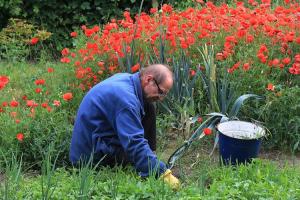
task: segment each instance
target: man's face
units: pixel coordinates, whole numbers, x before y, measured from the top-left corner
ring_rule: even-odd
[[[158,82],[152,75],[148,75],[145,79],[145,84],[143,90],[144,98],[149,102],[162,101],[168,93],[171,88],[173,84],[173,81],[171,77],[167,78],[163,82],[159,83]]]

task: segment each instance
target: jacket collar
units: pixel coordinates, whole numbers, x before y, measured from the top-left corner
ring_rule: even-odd
[[[140,77],[140,73],[138,72],[132,75],[132,79],[136,95],[138,98],[141,104],[141,110],[143,115],[145,115],[144,106],[144,102],[141,83]]]

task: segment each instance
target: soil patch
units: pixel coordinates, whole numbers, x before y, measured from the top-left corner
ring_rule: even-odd
[[[287,164],[289,165],[296,166],[300,166],[300,153],[293,155],[290,153],[285,152],[278,150],[261,150],[259,156],[259,158],[268,160],[273,161],[278,164],[280,165],[278,166],[283,166]]]
[[[178,163],[182,163],[180,164],[180,168],[184,168],[188,171],[194,169],[192,168],[200,163],[200,165],[206,164],[213,165],[220,165],[219,151],[217,147],[211,156],[209,156],[212,150],[213,145],[202,143],[198,143],[200,144],[192,145],[176,163],[172,171],[178,171]],[[300,152],[294,155],[290,153],[278,150],[269,150],[261,149],[259,153],[258,158],[271,161],[281,167],[286,165],[295,166],[300,166]],[[159,155],[162,160],[167,161],[171,154],[180,146],[172,141],[169,143],[164,145],[163,149],[159,151],[160,153]]]

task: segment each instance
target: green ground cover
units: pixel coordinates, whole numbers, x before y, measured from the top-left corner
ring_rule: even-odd
[[[88,167],[83,167],[79,169],[65,168],[53,169],[46,162],[41,174],[33,174],[33,172],[19,173],[19,165],[12,165],[6,169],[7,179],[2,180],[1,194],[4,199],[299,199],[300,191],[299,187],[300,175],[300,170],[299,166],[291,166],[287,165],[280,167],[275,163],[265,160],[257,160],[253,163],[246,166],[242,165],[238,167],[234,168],[226,166],[222,167],[210,160],[200,160],[188,173],[184,170],[181,174],[181,179],[183,182],[181,189],[177,191],[173,191],[160,180],[157,180],[153,177],[143,180],[135,174],[132,168],[119,168],[121,167],[92,169]]]

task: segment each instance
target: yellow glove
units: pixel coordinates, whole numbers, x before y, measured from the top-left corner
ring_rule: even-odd
[[[169,169],[167,169],[164,174],[163,173],[160,177],[160,179],[164,179],[162,180],[169,185],[172,189],[177,190],[178,190],[180,186],[180,182],[179,179],[177,179],[173,174],[172,176],[172,171]]]

